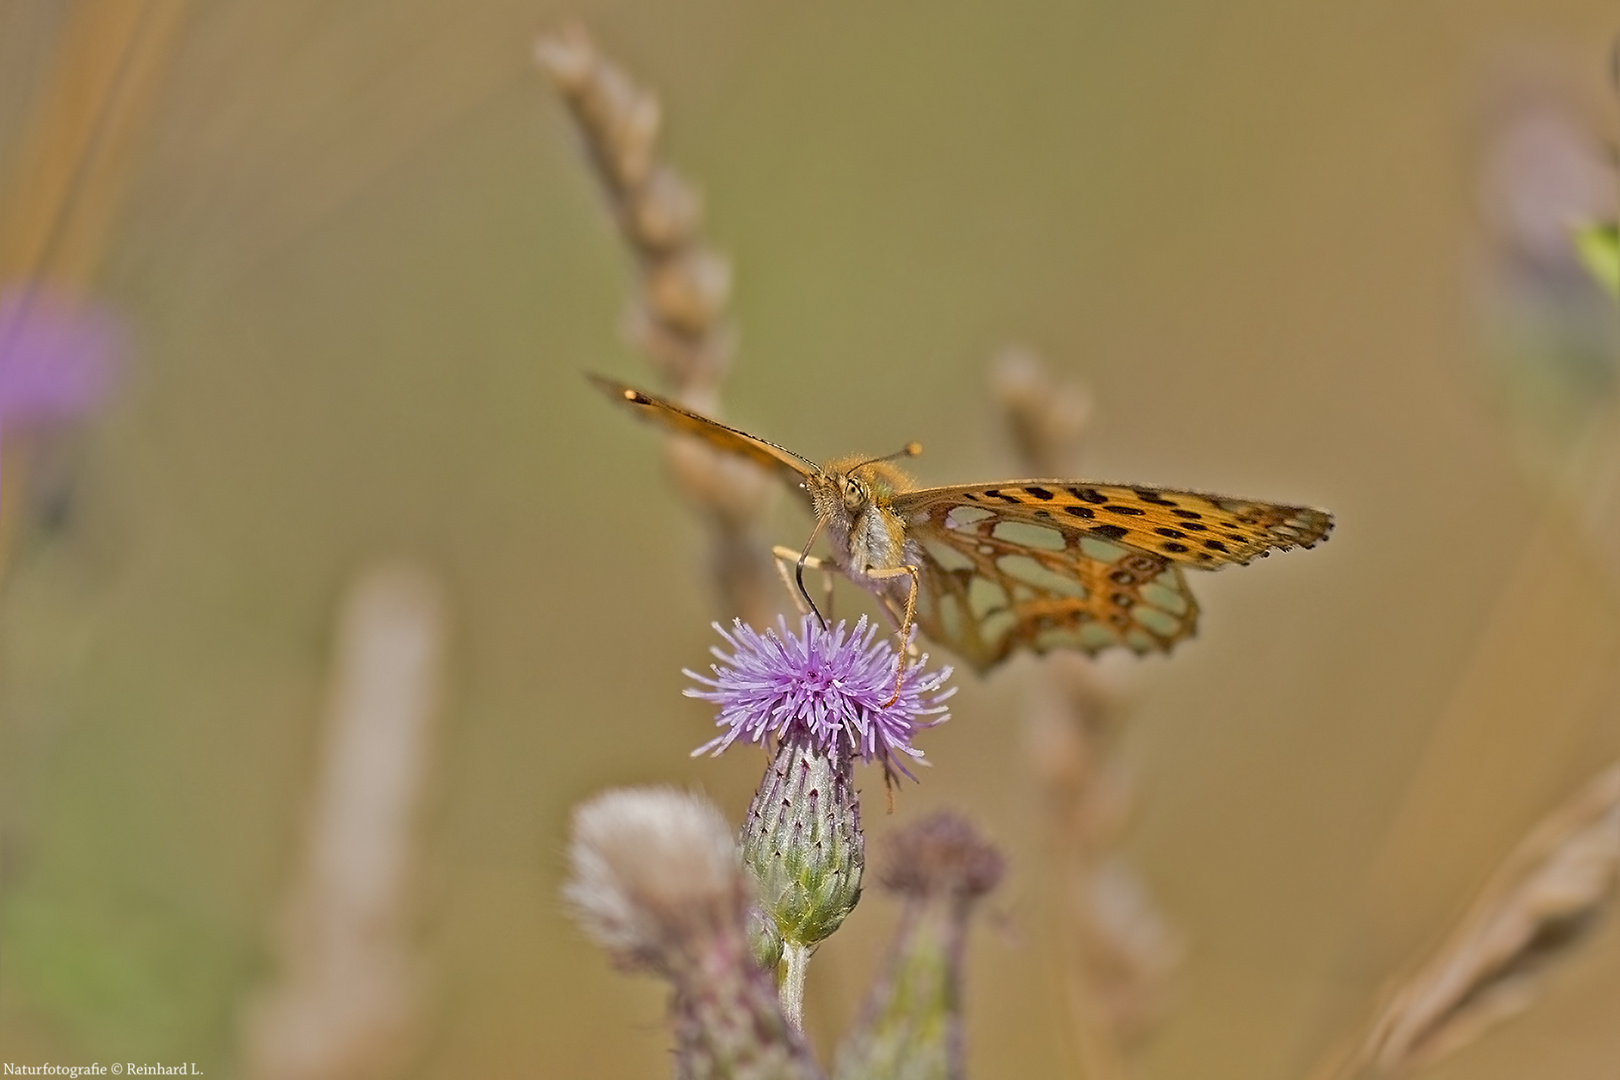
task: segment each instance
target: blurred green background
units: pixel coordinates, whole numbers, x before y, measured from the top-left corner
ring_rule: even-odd
[[[1620,18],[1609,0],[1279,5],[551,3],[392,3],[193,3],[182,10],[131,154],[91,287],[130,320],[135,346],[121,395],[79,438],[67,526],[26,528],[15,546],[0,618],[6,842],[0,897],[0,1059],[22,1063],[193,1060],[212,1077],[241,1075],[243,1009],[278,976],[274,930],[302,856],[341,589],[377,557],[405,555],[440,579],[449,613],[448,661],[412,872],[409,927],[424,997],[399,1076],[645,1077],[669,1071],[660,984],[616,973],[568,919],[559,898],[568,808],[604,786],[658,782],[703,789],[738,818],[764,763],[755,750],[691,761],[712,716],[680,693],[713,640],[700,533],[662,477],[658,438],[603,403],[579,376],[585,368],[657,385],[618,331],[631,273],[557,97],[529,59],[534,37],[574,16],[665,104],[667,156],[705,192],[708,238],[735,259],[740,353],[725,390],[727,419],[816,458],[924,442],[916,473],[929,484],[1005,477],[1017,469],[985,400],[986,362],[1009,341],[1027,344],[1096,395],[1088,475],[1326,505],[1340,522],[1329,545],[1193,582],[1205,611],[1198,640],[1136,667],[1122,757],[1136,776],[1136,813],[1123,847],[1189,946],[1168,1016],[1132,1061],[1140,1077],[1298,1077],[1359,1019],[1377,986],[1433,942],[1533,821],[1620,752],[1620,629],[1603,544],[1521,450],[1523,428],[1491,377],[1475,285],[1492,251],[1479,211],[1479,159],[1497,100],[1521,83],[1550,88],[1612,141],[1618,114],[1604,72]],[[962,808],[1006,849],[1012,868],[969,950],[968,1059],[976,1077],[1075,1075],[1061,975],[1050,954],[1049,847],[1017,719],[1035,663],[1023,658],[981,682],[964,672],[951,723],[920,740],[934,766],[884,815],[875,773],[864,776],[873,841],[940,804]],[[1536,1009],[1442,1065],[1436,1076],[1605,1078],[1620,1058],[1620,942],[1611,926],[1556,976]],[[0,6],[0,177],[8,176],[72,8],[50,1]],[[896,908],[872,893],[811,969],[808,1026],[823,1053],[846,1025],[881,954]],[[784,507],[773,539],[797,547],[809,519]]]

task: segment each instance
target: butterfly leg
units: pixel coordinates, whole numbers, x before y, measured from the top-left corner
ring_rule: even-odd
[[[920,583],[920,572],[918,566],[904,565],[899,567],[882,569],[868,568],[865,573],[866,577],[879,580],[896,578],[904,575],[910,577],[909,588],[899,632],[901,647],[898,651],[894,694],[882,707],[887,708],[897,701],[902,687],[907,653],[913,626]]]

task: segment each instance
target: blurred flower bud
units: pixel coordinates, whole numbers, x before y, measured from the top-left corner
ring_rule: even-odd
[[[840,1047],[836,1072],[840,1080],[875,1080],[900,1076],[961,1078],[965,1073],[961,1030],[962,960],[968,922],[975,903],[997,885],[1003,873],[1002,855],[961,818],[942,812],[895,835],[880,881],[881,887],[905,897],[906,907],[887,969],[875,984],[856,1027]]]
[[[586,930],[624,966],[661,975],[672,984],[671,1022],[676,1038],[677,1074],[685,1080],[726,1077],[735,1080],[810,1080],[820,1075],[798,1030],[785,1018],[769,974],[756,962],[749,931],[750,891],[738,865],[730,828],[714,806],[698,797],[665,788],[608,792],[576,809],[570,855],[573,876],[564,890]]]

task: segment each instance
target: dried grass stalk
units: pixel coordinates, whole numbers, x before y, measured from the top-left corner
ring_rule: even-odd
[[[1374,1021],[1360,1047],[1340,1075],[1400,1076],[1437,1061],[1471,1042],[1499,1022],[1528,1008],[1536,999],[1545,969],[1579,950],[1613,902],[1620,875],[1620,763],[1597,776],[1543,822],[1515,849],[1431,960],[1399,983]]]
[[[630,320],[633,341],[659,366],[665,378],[693,405],[704,405],[723,374],[732,350],[733,336],[725,317],[731,289],[730,263],[700,240],[701,204],[696,193],[679,174],[656,156],[661,112],[657,96],[639,86],[598,51],[583,27],[571,26],[537,43],[536,61],[550,75],[567,105],[623,238],[638,263],[638,293]]]
[[[1089,658],[1071,654],[1046,657],[1032,689],[1025,720],[1025,737],[1032,769],[1045,797],[1058,861],[1060,939],[1074,1035],[1084,1074],[1094,1080],[1111,1080],[1124,1075],[1123,1045],[1146,1031],[1161,1013],[1181,951],[1176,938],[1131,870],[1111,852],[1128,809],[1128,781],[1109,751],[1124,711],[1122,687]],[[1026,469],[1034,476],[1076,475],[1080,447],[1091,415],[1091,397],[1079,383],[1056,380],[1033,353],[1009,348],[991,366],[991,388]]]
[[[627,322],[629,339],[653,362],[676,399],[711,416],[718,414],[718,388],[734,351],[735,337],[727,317],[732,281],[729,261],[701,242],[701,201],[688,183],[658,157],[656,144],[662,118],[658,100],[599,52],[583,28],[573,25],[537,43],[536,62],[549,74],[569,108],[621,234],[636,261],[638,284]],[[723,613],[762,626],[776,610],[779,590],[761,523],[773,482],[752,465],[727,456],[689,438],[671,436],[665,456],[677,488],[710,529],[710,568],[721,597]]]
[[[183,0],[151,0],[107,6],[87,3],[74,5],[64,21],[54,62],[40,88],[21,138],[7,150],[8,175],[2,178],[7,197],[0,207],[0,280],[44,281],[64,290],[84,289],[93,282],[103,259],[133,158],[179,36],[187,5]]]
[[[333,684],[322,735],[320,774],[310,810],[309,835],[276,942],[280,977],[249,1004],[243,1018],[243,1076],[277,1080],[327,1080],[395,1074],[419,1051],[423,1022],[423,978],[412,933],[421,805],[433,773],[433,739],[448,633],[446,602],[437,579],[409,562],[386,562],[368,568],[350,585],[339,612]]]
[[[1025,348],[1009,347],[994,359],[991,370],[991,387],[1017,451],[1020,463],[1037,476],[1074,475],[1093,409],[1092,397],[1084,385],[1076,381],[1059,381],[1049,373],[1037,355]]]

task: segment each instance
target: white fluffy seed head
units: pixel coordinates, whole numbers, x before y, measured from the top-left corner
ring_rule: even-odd
[[[610,790],[575,809],[569,855],[573,875],[563,890],[581,923],[595,940],[626,963],[656,962],[693,929],[712,926],[716,920],[743,919],[745,895],[732,828],[713,804],[699,796],[668,788]]]

